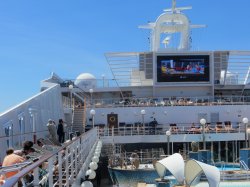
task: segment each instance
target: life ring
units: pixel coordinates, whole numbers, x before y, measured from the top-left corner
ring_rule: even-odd
[[[110,122],[115,122],[116,120],[117,119],[113,116],[112,115],[109,119]]]

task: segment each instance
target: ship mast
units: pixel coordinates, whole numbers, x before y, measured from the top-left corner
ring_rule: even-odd
[[[175,13],[176,5],[176,0],[172,0],[172,12]]]
[[[192,7],[176,7],[176,0],[172,0],[172,5],[171,9],[165,9],[163,14],[160,15],[154,23],[148,23],[148,25],[143,26],[139,26],[139,28],[150,29],[151,29],[151,50],[154,51],[168,50],[169,49],[173,50],[173,48],[167,48],[167,47],[171,42],[171,36],[177,33],[180,33],[180,39],[179,44],[177,50],[180,50],[185,51],[190,50],[191,47],[190,42],[190,38],[191,38],[190,34],[191,29],[205,27],[204,25],[192,25],[190,24],[190,20],[188,18],[182,11],[192,9]],[[166,35],[165,38],[161,41],[163,35]],[[164,44],[164,46],[161,45]]]

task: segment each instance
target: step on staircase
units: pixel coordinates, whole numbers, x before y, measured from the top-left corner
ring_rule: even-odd
[[[85,120],[84,114],[85,116],[84,112],[84,108],[74,108],[73,121],[73,126],[72,128],[73,132],[80,131],[78,132],[83,133],[84,131],[85,122],[84,118]]]
[[[119,144],[114,144],[116,145],[110,144],[104,144],[102,149],[102,153],[107,156],[109,156],[115,154],[119,154],[121,151],[121,145]]]
[[[105,155],[110,156],[108,155],[113,155],[114,149],[112,144],[104,144],[102,149],[102,153]]]

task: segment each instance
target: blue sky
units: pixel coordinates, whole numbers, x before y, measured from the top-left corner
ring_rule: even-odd
[[[64,79],[75,79],[80,73],[87,72],[91,73],[100,78],[103,73],[107,78],[111,78],[107,63],[104,56],[104,52],[123,52],[146,51],[149,49],[148,41],[149,31],[138,29],[138,25],[146,24],[149,21],[155,21],[159,14],[166,8],[171,6],[171,0],[81,0],[76,0],[72,1],[66,0],[9,0],[0,2],[0,77],[1,81],[0,102],[0,112],[22,101],[39,92],[40,82],[43,79],[48,78],[51,72],[55,72]],[[183,6],[190,5],[194,8],[185,12],[194,24],[205,24],[209,27],[193,32],[198,35],[193,37],[195,47],[201,50],[250,50],[250,11],[248,10],[250,6],[250,1],[246,0],[181,0],[177,1],[177,6]]]

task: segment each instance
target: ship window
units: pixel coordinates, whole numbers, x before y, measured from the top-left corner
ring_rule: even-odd
[[[12,121],[10,121],[5,124],[4,125],[4,130],[6,139],[6,143],[8,148],[13,147],[13,125]]]

